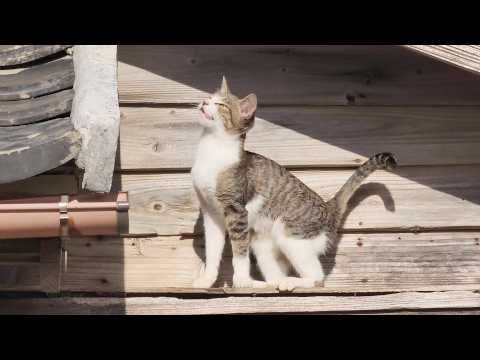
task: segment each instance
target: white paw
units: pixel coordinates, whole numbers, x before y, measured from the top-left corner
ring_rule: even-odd
[[[253,279],[249,277],[235,277],[234,275],[233,280],[233,287],[236,288],[264,288],[268,286],[266,282],[262,281],[258,281]]]
[[[209,274],[204,274],[195,279],[193,283],[193,288],[208,288],[212,287],[215,282],[217,278],[217,275]]]
[[[275,289],[278,289],[281,279],[282,278],[275,278],[277,279],[273,279],[267,280],[267,284],[270,288],[271,287]]]
[[[300,278],[290,277],[286,277],[281,279],[278,281],[278,289],[281,291],[292,291],[297,287],[300,285]]]
[[[310,288],[315,287],[315,281],[312,279],[293,277],[285,277],[278,280],[271,284],[274,286],[279,290],[282,291],[292,291],[296,288]]]

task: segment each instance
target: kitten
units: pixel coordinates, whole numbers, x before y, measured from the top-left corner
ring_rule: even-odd
[[[377,169],[393,169],[396,165],[396,159],[389,153],[377,154],[361,165],[333,198],[326,202],[318,195],[280,165],[260,155],[244,150],[245,134],[253,127],[258,98],[252,93],[241,100],[231,93],[224,77],[221,89],[199,105],[200,115],[199,122],[204,128],[191,172],[194,188],[198,197],[204,219],[206,250],[206,263],[202,274],[192,283],[195,288],[209,288],[216,282],[227,232],[231,242],[233,257],[233,287],[261,287],[272,286],[281,290],[292,290],[297,287],[323,286],[324,274],[318,256],[325,253],[329,245],[334,241],[349,199],[364,179]],[[254,281],[250,275],[250,248],[254,253],[265,281]],[[287,276],[291,265],[300,277]]]

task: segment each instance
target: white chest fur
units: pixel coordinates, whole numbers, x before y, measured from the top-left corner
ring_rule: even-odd
[[[240,149],[238,140],[234,139],[219,137],[213,134],[204,133],[199,142],[193,166],[191,172],[193,183],[196,189],[209,204],[214,206],[218,206],[215,197],[218,175],[223,171],[236,163],[240,160]]]

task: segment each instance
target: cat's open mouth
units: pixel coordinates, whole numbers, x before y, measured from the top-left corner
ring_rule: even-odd
[[[204,108],[204,106],[201,106],[200,109],[201,112],[205,119],[206,118],[208,120],[213,120],[213,116],[208,113]]]

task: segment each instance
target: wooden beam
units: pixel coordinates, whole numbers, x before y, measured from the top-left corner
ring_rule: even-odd
[[[85,171],[82,183],[82,188],[98,192],[106,192],[110,191],[115,160],[119,130],[120,116],[117,88],[117,46],[77,45],[74,49],[75,84],[74,85],[75,95],[72,107],[71,119],[76,129],[82,137],[82,146],[75,163]]]
[[[404,45],[405,47],[413,50],[433,58],[480,75],[480,45]]]
[[[302,297],[235,297],[204,299],[184,299],[169,297],[137,297],[115,298],[68,297],[46,299],[40,298],[0,299],[0,314],[93,314],[169,315],[245,314],[300,313],[322,313],[339,312],[346,313],[372,311],[430,310],[437,309],[480,309],[480,296],[479,292],[463,291],[419,293],[411,292],[371,296],[324,296]]]

